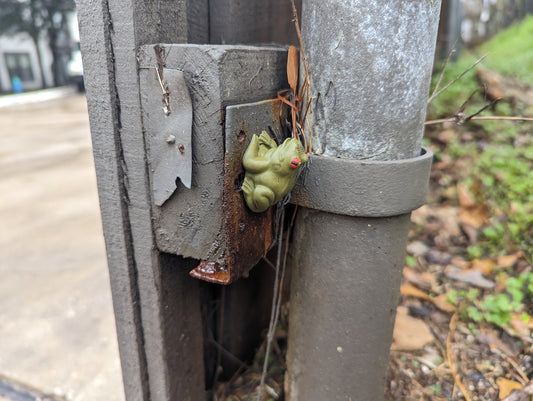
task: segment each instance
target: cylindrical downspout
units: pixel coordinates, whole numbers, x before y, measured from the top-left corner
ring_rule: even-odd
[[[319,171],[314,179],[306,181],[309,188],[297,189],[296,203],[312,206],[300,211],[295,228],[286,388],[289,401],[376,401],[382,399],[408,230],[410,211],[399,205],[397,198],[411,198],[401,190],[416,191],[417,186],[405,182],[391,190],[390,171],[369,176],[368,181],[357,177],[353,182],[361,186],[349,186],[349,176],[341,179],[337,192],[334,170],[325,185]],[[411,163],[420,154],[424,120],[435,46],[440,6],[440,0],[357,1],[353,0],[304,0],[302,16],[303,41],[311,76],[312,95],[316,98],[313,117],[313,143],[319,156],[312,156],[309,173],[319,159],[342,175],[343,164],[338,160],[357,159],[361,162],[354,167],[354,175],[368,166],[360,160],[370,160],[379,171],[381,161],[394,160],[399,165]],[[327,202],[351,196],[365,204],[328,207]],[[313,187],[330,189],[313,201]],[[389,191],[384,200],[379,194]],[[386,183],[382,191],[375,188]]]

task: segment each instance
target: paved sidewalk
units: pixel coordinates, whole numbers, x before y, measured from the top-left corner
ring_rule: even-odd
[[[77,92],[73,86],[65,86],[63,87],[59,87],[36,91],[26,92],[19,94],[15,94],[5,95],[0,97],[0,109],[7,107],[21,105],[26,105],[45,102],[51,100],[64,98]]]
[[[106,260],[99,210],[85,97],[68,88],[24,95],[28,101],[13,100],[9,107],[5,96],[0,100],[0,149],[0,382],[17,383],[30,391],[34,390],[61,399],[76,401],[120,401],[124,400]],[[2,393],[0,384],[0,400],[27,400]]]

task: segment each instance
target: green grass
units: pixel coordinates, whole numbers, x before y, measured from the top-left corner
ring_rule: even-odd
[[[529,16],[520,23],[512,26],[501,32],[489,41],[474,50],[464,50],[457,61],[449,63],[444,74],[440,88],[444,86],[465,71],[477,60],[485,54],[490,52],[487,58],[480,63],[481,67],[498,71],[503,74],[511,76],[533,86],[533,16]],[[478,87],[475,77],[475,68],[432,101],[428,111],[428,119],[447,117],[454,114],[460,106]],[[473,97],[470,107],[472,112],[477,111],[474,106],[481,106],[485,103],[480,93]],[[432,89],[436,83],[444,63],[440,62],[435,67],[435,74],[432,81]],[[504,104],[497,107],[502,110],[502,114],[508,115],[509,110],[504,110]]]
[[[477,194],[478,200],[489,207],[491,217],[489,222],[480,233],[479,242],[468,247],[466,256],[471,259],[507,254],[521,250],[529,262],[533,263],[533,122],[487,121],[471,121],[464,126],[456,129],[456,134],[445,148],[439,148],[439,155],[445,154],[455,160],[466,158],[471,160],[471,167],[459,173],[459,180]],[[497,34],[493,39],[479,47],[462,53],[456,62],[450,62],[443,76],[441,88],[465,71],[484,54],[490,52],[489,56],[481,62],[478,66],[510,76],[533,87],[533,15]],[[463,112],[467,116],[476,112],[491,101],[484,99],[476,78],[474,68],[431,102],[428,108],[428,120],[453,116],[465,101],[474,93]],[[519,116],[528,108],[524,105],[501,101],[495,108],[484,111],[481,115]],[[473,132],[473,139],[468,141],[462,140],[460,132]],[[431,83],[435,86],[443,65],[437,67]]]
[[[490,52],[489,56],[484,64],[487,68],[497,70],[502,73],[508,75],[521,79],[524,82],[533,85],[533,16],[529,16],[520,23],[512,26],[501,32],[491,40],[478,48],[478,53],[483,53]]]

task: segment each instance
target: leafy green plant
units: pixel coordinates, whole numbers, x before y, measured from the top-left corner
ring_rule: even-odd
[[[452,290],[448,295],[447,299],[452,305],[456,306],[461,314],[465,317],[477,323],[484,321],[502,327],[509,325],[514,313],[522,313],[523,320],[527,322],[530,318],[527,312],[527,306],[526,302],[531,300],[533,293],[533,272],[525,272],[516,277],[511,277],[506,280],[504,290],[494,294],[482,295],[479,289],[459,290]]]
[[[512,248],[522,250],[530,261],[533,247],[533,233],[531,229],[533,225],[533,180],[530,175],[533,170],[533,144],[521,147],[517,147],[506,144],[490,144],[480,155],[475,164],[474,175],[478,177],[481,187],[482,194],[492,211],[495,218],[491,219],[490,225],[482,231],[482,244],[488,253],[498,253],[500,249]]]

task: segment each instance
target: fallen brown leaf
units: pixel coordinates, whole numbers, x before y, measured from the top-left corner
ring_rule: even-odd
[[[502,400],[508,396],[513,390],[517,390],[522,389],[523,385],[520,383],[515,381],[509,380],[503,377],[499,377],[496,381],[497,384],[499,389],[499,399]]]
[[[513,392],[508,396],[504,399],[501,401],[529,401],[530,397],[529,396],[533,395],[533,381],[530,381],[526,386]]]
[[[442,294],[431,298],[432,303],[439,309],[444,312],[451,313],[455,311],[455,310],[454,306],[447,301],[447,294]]]
[[[464,398],[468,401],[472,401],[472,398],[462,382],[461,378],[458,373],[457,365],[454,361],[452,357],[452,340],[453,334],[456,328],[457,321],[458,315],[456,311],[450,320],[449,324],[449,328],[448,335],[446,341],[446,357],[448,364],[449,368],[455,383],[459,388],[463,394]]]
[[[523,103],[529,105],[533,105],[533,89],[529,86],[512,77],[501,74],[496,71],[479,68],[476,71],[476,75],[484,89],[487,96],[492,99],[498,99],[503,98],[510,101]]]
[[[510,322],[511,326],[518,336],[522,337],[529,338],[531,334],[531,329],[533,329],[533,320],[529,315],[527,321],[523,321],[522,314],[518,313],[513,313]]]
[[[433,341],[434,337],[426,323],[421,320],[412,317],[408,315],[408,308],[403,306],[398,306],[393,336],[393,343],[391,349],[397,351],[411,351],[421,349],[425,345]]]
[[[420,273],[411,268],[407,266],[403,270],[403,276],[407,281],[420,288],[425,290],[429,290],[433,288],[436,284],[435,276],[428,272],[424,272]]]
[[[405,283],[401,285],[400,290],[401,295],[413,297],[425,300],[431,300],[431,297],[427,294],[421,290],[409,283]]]
[[[453,257],[451,261],[451,264],[462,269],[467,269],[471,267],[471,262],[459,257]]]
[[[299,64],[299,56],[297,48],[294,46],[290,46],[288,51],[287,68],[287,77],[289,85],[295,94],[297,91],[298,70]]]
[[[432,169],[437,170],[441,170],[449,168],[453,165],[452,162],[448,161],[439,161],[441,162],[436,162],[432,164]]]
[[[492,272],[496,266],[496,262],[492,259],[476,259],[472,260],[471,265],[472,269],[480,271],[481,273],[486,275],[492,273]]]
[[[471,207],[476,205],[476,203],[475,199],[473,195],[465,186],[458,182],[457,187],[457,191],[458,199],[460,206],[465,207]]]
[[[467,237],[470,244],[476,244],[478,240],[478,229],[470,225],[465,223],[461,223],[461,226],[464,232]]]
[[[502,268],[508,268],[514,266],[514,265],[522,255],[522,253],[520,252],[516,252],[518,253],[502,256],[498,256],[497,259],[497,265]]]
[[[437,138],[441,143],[445,144],[449,144],[456,136],[456,135],[455,131],[451,129],[441,131],[437,136]]]
[[[487,223],[489,216],[488,208],[484,203],[479,203],[469,206],[461,206],[459,209],[459,219],[462,224],[466,224],[478,229]]]

